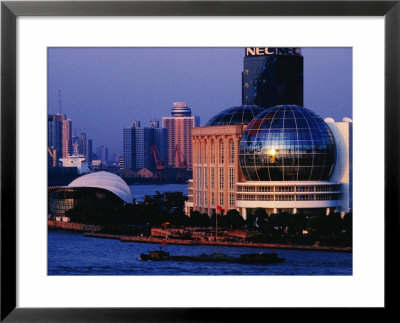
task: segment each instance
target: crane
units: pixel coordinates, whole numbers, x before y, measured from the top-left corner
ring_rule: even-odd
[[[179,170],[177,174],[176,180],[186,182],[184,181],[188,180],[187,167],[188,169],[187,163],[181,150],[180,149],[179,145],[177,144],[175,148],[175,156],[177,157],[178,163],[178,168]]]
[[[166,177],[164,173],[165,166],[164,165],[164,161],[160,158],[158,150],[156,145],[154,144],[153,144],[150,149],[150,151],[153,156],[155,162],[156,168],[153,177],[153,181],[166,181]]]
[[[48,146],[47,149],[48,147],[48,152],[51,157],[52,157],[53,161],[53,167],[57,167],[57,161],[56,152],[56,148],[55,150],[52,146],[53,149],[50,149]]]

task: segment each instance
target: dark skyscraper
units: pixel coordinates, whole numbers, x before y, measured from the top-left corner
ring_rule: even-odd
[[[168,162],[168,129],[166,128],[161,128],[159,125],[159,121],[155,121],[153,120],[151,121],[150,122],[150,126],[153,133],[153,138],[155,146],[156,146],[159,153],[159,157],[164,164],[164,166],[167,166]],[[156,166],[154,160],[153,162],[153,168],[157,167]]]
[[[140,121],[133,121],[131,127],[124,128],[123,133],[124,164],[124,169],[129,169],[138,170],[142,168],[155,169],[155,163],[154,158],[151,152],[151,146],[155,144],[160,155],[159,157],[165,162],[168,157],[168,130],[163,128],[159,128],[159,121],[150,121],[151,127],[142,127]]]
[[[276,105],[291,104],[303,106],[303,58],[300,48],[245,48],[244,69],[242,73],[242,105],[257,105],[261,107],[271,107]]]
[[[100,160],[103,165],[106,165],[108,161],[108,148],[103,145],[102,145],[96,149],[96,154],[98,159]]]
[[[91,139],[87,139],[86,133],[81,133],[79,138],[78,141],[78,149],[79,153],[85,156],[87,162],[91,164],[92,162],[92,141]]]

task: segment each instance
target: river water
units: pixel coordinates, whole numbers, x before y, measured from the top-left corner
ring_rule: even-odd
[[[170,192],[181,192],[185,195],[187,195],[188,191],[187,189],[188,185],[186,184],[173,184],[153,185],[149,185],[138,184],[134,185],[129,185],[130,190],[134,199],[137,201],[142,201],[142,203],[144,199],[144,195],[152,195],[156,194],[157,191],[161,193]]]
[[[230,263],[167,261],[139,261],[139,254],[158,249],[160,245],[156,244],[124,242],[114,239],[87,238],[81,233],[48,230],[48,275],[55,275],[352,275],[352,253],[274,249],[279,257],[286,258],[283,263],[268,265],[257,265]],[[242,253],[269,252],[273,250],[265,248],[255,248],[212,246],[200,246],[169,245],[161,247],[172,255],[196,256],[204,253],[209,254],[216,252],[238,257]],[[138,200],[143,200],[143,196],[154,194],[158,191],[162,193],[168,191],[180,191],[186,194],[187,186],[179,184],[167,184],[165,185],[134,185],[130,186],[133,196]]]
[[[279,257],[285,258],[285,262],[271,265],[255,265],[230,263],[167,261],[140,261],[139,257],[141,253],[146,253],[151,250],[157,250],[161,245],[145,243],[124,242],[114,239],[105,239],[86,237],[81,233],[48,230],[48,275],[55,275],[352,275],[352,253],[274,249]],[[215,252],[222,253],[232,256],[238,256],[243,253],[271,252],[271,249],[263,248],[255,248],[212,246],[194,246],[168,245],[161,247],[172,255],[188,255],[195,256],[203,253],[210,254]]]

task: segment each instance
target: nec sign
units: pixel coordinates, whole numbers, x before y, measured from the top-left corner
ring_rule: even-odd
[[[301,49],[299,48],[246,48],[245,51],[246,57],[258,56],[273,55],[293,55],[297,56],[301,55]]]

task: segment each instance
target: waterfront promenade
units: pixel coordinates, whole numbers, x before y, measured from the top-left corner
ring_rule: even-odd
[[[268,248],[299,250],[325,251],[344,252],[352,252],[352,247],[338,247],[314,245],[310,246],[304,245],[282,244],[266,243],[244,242],[221,241],[197,240],[168,239],[157,238],[153,237],[127,236],[90,232],[88,232],[83,234],[87,237],[114,239],[118,239],[122,242],[150,243],[161,244],[191,245],[211,245],[216,246],[239,247]]]
[[[215,240],[197,239],[180,239],[153,237],[131,236],[96,232],[101,230],[103,226],[95,225],[89,225],[80,223],[66,222],[48,220],[48,227],[51,229],[78,231],[83,232],[85,237],[108,239],[116,239],[122,242],[150,243],[159,244],[184,245],[190,246],[191,245],[205,245],[216,246],[239,247],[266,248],[299,250],[322,251],[344,252],[352,253],[352,247],[347,247],[323,246],[318,244],[310,245],[283,244],[273,243],[262,243],[243,241],[225,241],[219,236],[216,242]]]

